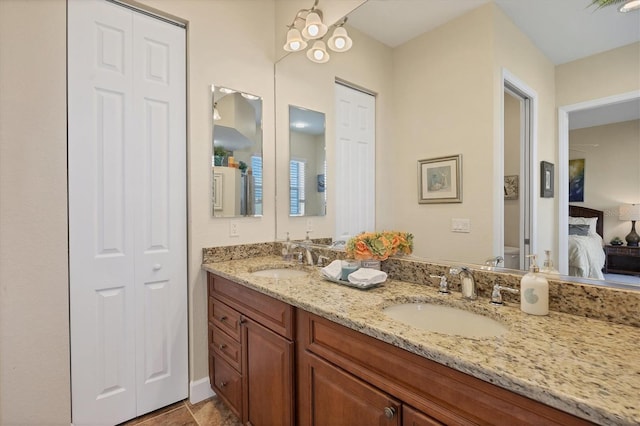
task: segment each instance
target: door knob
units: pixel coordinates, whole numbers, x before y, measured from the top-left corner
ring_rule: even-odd
[[[153,270],[160,270],[162,267],[162,265],[157,263],[153,265]]]

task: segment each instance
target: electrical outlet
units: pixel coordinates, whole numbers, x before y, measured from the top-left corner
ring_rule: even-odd
[[[231,221],[229,227],[229,236],[232,237],[239,237],[239,225],[237,221]]]
[[[451,232],[466,233],[470,233],[470,219],[462,218],[452,218],[451,221]]]

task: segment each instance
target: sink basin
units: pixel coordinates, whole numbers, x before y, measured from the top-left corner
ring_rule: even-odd
[[[384,313],[391,318],[411,326],[422,329],[446,334],[467,337],[497,337],[507,332],[508,328],[502,323],[486,316],[465,310],[452,307],[428,303],[409,303],[394,305],[383,309]]]
[[[271,278],[280,279],[297,278],[307,276],[309,272],[302,270],[290,268],[272,268],[270,269],[259,270],[251,273],[252,276]]]

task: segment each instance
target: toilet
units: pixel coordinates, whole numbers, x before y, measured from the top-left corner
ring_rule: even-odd
[[[519,247],[504,246],[504,267],[509,269],[513,269],[517,270],[520,269],[520,252]]]

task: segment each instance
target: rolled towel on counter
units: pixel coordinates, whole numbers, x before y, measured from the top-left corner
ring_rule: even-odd
[[[367,268],[361,268],[356,271],[352,273],[347,277],[350,283],[362,286],[365,285],[371,285],[378,284],[384,282],[387,278],[387,274],[383,271]]]
[[[325,267],[321,269],[321,274],[328,278],[335,280],[339,280],[341,276],[342,269],[341,260],[335,260]]]

